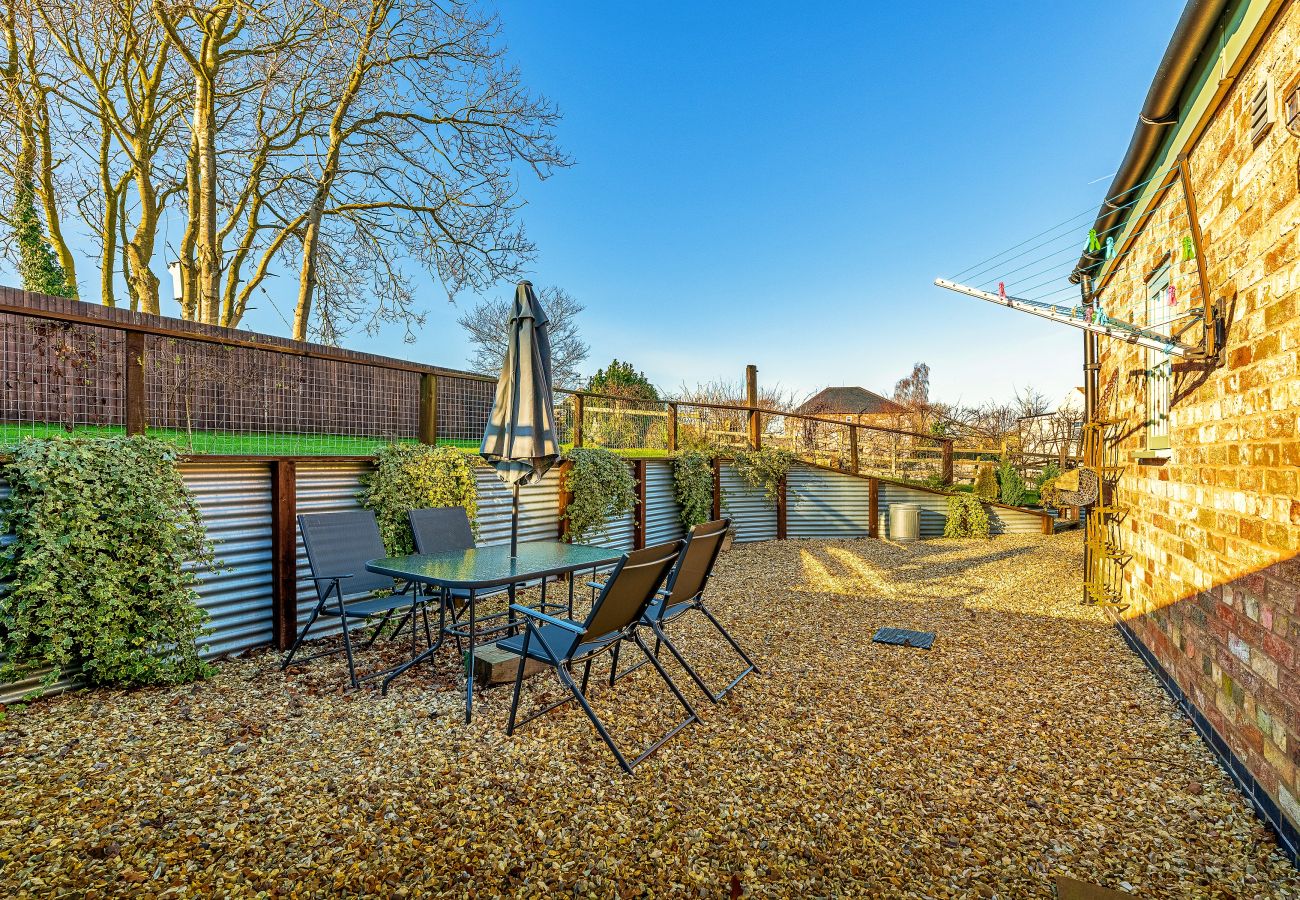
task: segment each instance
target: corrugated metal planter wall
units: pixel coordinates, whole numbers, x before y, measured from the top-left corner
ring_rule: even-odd
[[[675,497],[672,462],[668,460],[647,460],[645,464],[645,478],[646,482],[645,539],[647,547],[662,543],[683,538],[687,531],[681,519],[681,508]]]
[[[216,571],[200,571],[197,587],[198,603],[210,616],[206,656],[213,657],[271,643],[272,638],[271,541],[271,478],[266,464],[186,464],[181,467],[182,476],[198,502],[218,564]]]
[[[750,542],[777,539],[777,512],[775,504],[767,499],[762,488],[751,487],[741,479],[732,463],[722,463],[720,471],[723,515],[732,519],[736,542]]]
[[[791,469],[787,478],[787,538],[859,538],[868,536],[870,525],[870,502],[869,483],[864,479],[796,464]]]

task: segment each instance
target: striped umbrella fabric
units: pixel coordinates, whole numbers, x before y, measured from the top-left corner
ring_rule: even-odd
[[[496,470],[502,481],[515,488],[537,481],[555,464],[560,455],[551,382],[551,356],[548,332],[548,320],[529,281],[521,281],[517,287],[515,301],[510,320],[508,346],[493,405],[479,452]]]

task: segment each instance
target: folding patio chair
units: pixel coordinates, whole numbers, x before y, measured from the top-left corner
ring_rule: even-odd
[[[297,636],[282,665],[282,671],[290,665],[311,628],[320,616],[340,618],[343,629],[344,645],[352,688],[359,687],[361,682],[387,673],[379,672],[357,678],[349,623],[352,619],[367,619],[380,614],[385,616],[362,647],[367,649],[378,636],[388,617],[396,610],[407,610],[410,618],[422,613],[426,642],[431,646],[432,642],[427,613],[422,598],[407,585],[397,591],[392,577],[366,571],[366,561],[387,556],[373,510],[358,510],[349,512],[301,514],[297,517],[306,550],[318,601],[307,622]],[[299,659],[299,664],[339,652],[336,648]],[[412,655],[415,651],[417,629],[412,627]],[[386,590],[393,592],[382,597],[375,594]]]
[[[686,538],[685,545],[664,587],[646,611],[642,620],[653,632],[656,638],[654,656],[658,655],[661,645],[666,646],[703,692],[716,703],[749,674],[758,670],[756,664],[703,603],[703,593],[711,576],[730,524],[729,518],[695,525]],[[745,663],[746,668],[720,691],[715,694],[664,631],[666,626],[693,610],[702,613]],[[646,663],[642,663],[615,676],[615,681]],[[614,657],[616,668],[617,650]]]
[[[628,772],[688,725],[699,720],[698,715],[658,660],[651,654],[640,634],[639,621],[675,562],[682,542],[677,541],[625,554],[603,586],[585,622],[559,618],[517,604],[513,608],[525,621],[525,634],[498,641],[498,646],[520,656],[506,733],[514,734],[526,659],[532,659],[551,665],[570,696],[548,705],[517,722],[521,725],[575,698],[624,771]],[[586,694],[592,661],[601,654],[616,649],[627,639],[635,643],[662,678],[688,716],[629,763],[589,703]],[[580,687],[571,670],[575,663],[585,664]]]
[[[475,549],[476,542],[466,509],[457,506],[416,509],[409,510],[408,517],[417,554],[427,554]],[[459,615],[468,601],[469,591],[462,589],[429,589],[429,595],[437,597],[441,606],[439,631],[443,631],[446,623],[446,613],[450,610],[453,626],[459,623]],[[481,598],[508,591],[506,585],[476,591],[476,597]],[[399,634],[408,619],[404,619],[393,635]],[[456,635],[457,647],[461,649],[461,637]]]

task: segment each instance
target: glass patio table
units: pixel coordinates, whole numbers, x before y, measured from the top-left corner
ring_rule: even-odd
[[[444,627],[437,641],[429,648],[393,671],[384,679],[381,690],[384,694],[394,678],[431,657],[441,646],[447,636],[467,639],[469,647],[465,660],[466,682],[465,722],[472,719],[474,653],[477,636],[515,628],[514,612],[495,613],[481,619],[476,616],[476,598],[489,589],[505,587],[513,604],[517,584],[540,580],[542,584],[541,607],[559,606],[545,602],[546,579],[615,564],[624,553],[617,549],[548,541],[532,541],[518,543],[516,556],[512,558],[507,545],[369,560],[366,569],[409,582],[437,587],[448,597],[454,591],[467,593],[468,624],[461,625],[454,621]],[[476,625],[504,617],[507,622],[481,629]],[[572,615],[573,579],[569,577],[568,610]]]

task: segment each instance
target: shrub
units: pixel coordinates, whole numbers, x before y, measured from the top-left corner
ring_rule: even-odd
[[[762,488],[768,501],[776,504],[779,498],[782,480],[786,477],[795,458],[793,454],[786,450],[771,448],[756,451],[736,450],[734,456],[736,469],[740,479],[752,487]]]
[[[951,496],[948,500],[948,513],[944,536],[955,538],[988,538],[991,532],[991,523],[982,501],[976,495],[963,493]]]
[[[89,683],[125,686],[178,683],[207,675],[212,669],[198,657],[206,616],[195,600],[196,569],[215,564],[199,510],[175,467],[176,449],[168,443],[141,436],[101,438],[58,436],[45,439],[28,439],[15,446],[4,472],[12,491],[0,507],[0,522],[15,538],[0,554],[0,577],[11,579],[10,589],[0,597],[0,646],[7,657],[0,677],[15,678],[49,666],[46,685],[77,667]]]
[[[994,464],[987,462],[979,464],[973,490],[974,495],[983,500],[995,500],[998,495],[998,486]]]
[[[1049,460],[1035,480],[1035,489],[1041,493],[1044,484],[1053,480],[1061,474],[1061,469],[1057,463]]]
[[[688,528],[712,518],[713,500],[713,485],[712,454],[700,451],[687,451],[676,456],[673,463],[674,495],[682,509],[681,520]]]
[[[1000,496],[1003,502],[1012,505],[1022,505],[1025,501],[1027,493],[1026,486],[1021,476],[1009,458],[1004,458],[999,465],[997,474]]]
[[[414,553],[414,542],[408,516],[410,509],[458,506],[466,510],[472,527],[477,531],[477,486],[472,459],[468,453],[455,447],[414,444],[391,444],[377,451],[374,471],[361,476],[362,490],[357,496],[365,508],[374,510],[386,550],[393,556]]]
[[[1040,483],[1038,487],[1040,502],[1045,509],[1059,509],[1061,505],[1060,502],[1060,492],[1058,486],[1059,472],[1057,475]]]
[[[613,452],[600,448],[583,448],[570,451],[567,457],[571,465],[565,478],[563,489],[572,495],[563,518],[566,541],[580,543],[594,536],[612,519],[633,509],[636,502],[636,484],[630,468],[625,460]]]

